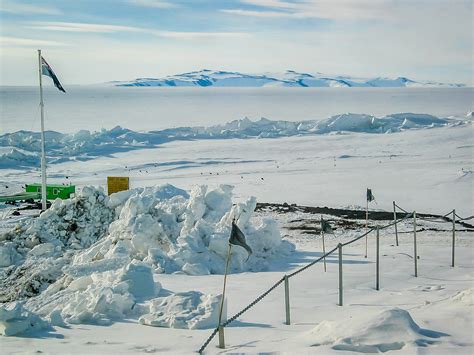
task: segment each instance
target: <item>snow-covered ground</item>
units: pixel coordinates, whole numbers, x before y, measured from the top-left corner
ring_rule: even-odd
[[[285,325],[284,291],[281,285],[226,329],[227,352],[234,353],[284,352],[289,353],[343,353],[343,349],[359,352],[371,352],[402,349],[402,353],[469,354],[473,348],[472,329],[473,283],[472,233],[457,232],[456,267],[450,268],[450,224],[418,221],[419,227],[432,228],[445,231],[418,232],[419,277],[413,275],[413,239],[411,233],[400,233],[400,246],[394,246],[393,228],[381,233],[381,291],[375,291],[375,241],[373,233],[369,239],[369,257],[364,259],[365,242],[363,238],[344,250],[344,307],[338,306],[338,277],[337,254],[328,257],[328,272],[324,272],[321,262],[290,279],[291,325]],[[40,351],[50,353],[102,353],[107,352],[130,353],[190,353],[200,348],[212,330],[194,330],[145,327],[130,318],[107,326],[80,324],[50,329],[17,337],[2,337],[2,348],[8,353]],[[305,234],[301,224],[317,226],[318,216],[295,212],[282,214],[268,211],[257,213],[255,219],[272,217],[278,221],[285,239],[297,245],[297,250],[289,257],[274,261],[267,272],[232,274],[228,278],[227,314],[233,315],[287,274],[321,255],[321,242],[317,234]],[[219,294],[222,284],[222,275],[195,276],[159,274],[154,277],[168,293],[182,293],[191,289],[207,294]],[[336,236],[326,236],[326,248],[331,249],[340,242],[347,241],[363,230],[362,224],[354,230],[336,229]],[[411,232],[411,221],[399,224],[399,232]],[[210,353],[219,352],[215,337],[206,350]]]
[[[20,211],[20,216],[11,215],[15,208],[2,206],[0,228],[3,258],[2,297],[9,300],[39,294],[13,309],[0,308],[0,322],[13,332],[33,328],[18,337],[0,337],[3,352],[90,353],[129,353],[150,352],[189,353],[200,348],[212,330],[221,289],[226,240],[231,219],[237,213],[254,253],[246,263],[246,251],[237,249],[228,281],[227,316],[232,316],[283,277],[321,255],[321,241],[317,231],[320,215],[298,212],[281,213],[271,210],[251,211],[256,202],[287,202],[301,205],[364,208],[366,187],[371,187],[377,201],[370,208],[391,210],[393,200],[408,210],[444,214],[455,208],[459,216],[473,215],[473,123],[406,126],[391,134],[373,127],[373,118],[359,117],[355,121],[372,134],[345,126],[329,133],[307,134],[314,126],[306,127],[299,136],[294,123],[267,124],[264,132],[278,132],[277,138],[266,138],[246,121],[236,122],[238,135],[218,135],[216,140],[197,135],[156,145],[136,141],[133,149],[103,153],[92,144],[89,149],[98,153],[85,160],[65,160],[48,165],[49,182],[75,184],[79,187],[78,200],[53,204],[52,209],[38,218],[35,211]],[[418,220],[419,277],[414,278],[412,220],[399,223],[400,246],[394,246],[393,227],[381,232],[381,291],[375,291],[375,238],[370,234],[368,259],[364,259],[365,239],[344,248],[344,307],[338,307],[337,254],[330,255],[326,274],[320,263],[290,279],[291,325],[284,325],[285,315],[283,284],[225,329],[228,353],[286,352],[293,353],[401,351],[405,353],[473,353],[473,256],[472,231],[457,231],[456,267],[450,267],[451,223]],[[27,164],[20,168],[14,164],[0,170],[1,193],[18,191],[23,183],[40,181],[38,169]],[[326,238],[326,250],[365,232],[364,221],[345,220],[327,215],[337,234]],[[133,192],[107,198],[97,189],[83,188],[87,185],[105,186],[107,176],[130,176]],[[216,337],[205,351],[218,353]],[[146,189],[142,187],[168,183],[175,185]],[[371,221],[369,226],[384,225],[391,221]],[[337,117],[324,126],[337,125]],[[18,149],[35,151],[26,144]]]

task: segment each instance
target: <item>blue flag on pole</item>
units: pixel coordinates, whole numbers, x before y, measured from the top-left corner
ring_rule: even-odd
[[[41,57],[42,69],[42,74],[48,76],[52,79],[54,84],[58,90],[62,91],[62,92],[66,93],[66,92],[59,81],[57,77],[52,69],[43,57]]]

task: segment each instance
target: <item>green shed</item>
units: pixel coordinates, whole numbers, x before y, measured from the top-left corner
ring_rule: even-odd
[[[46,189],[47,195],[47,200],[53,200],[57,198],[63,199],[67,199],[71,197],[71,195],[75,194],[75,185],[58,185],[48,184]],[[25,192],[34,192],[41,193],[41,184],[36,183],[34,184],[29,184],[25,185]]]

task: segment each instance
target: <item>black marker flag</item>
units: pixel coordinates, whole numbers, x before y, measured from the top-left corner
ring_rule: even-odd
[[[246,243],[246,239],[244,234],[243,233],[233,221],[232,224],[232,228],[230,237],[229,242],[231,244],[243,247],[248,253],[250,258],[252,251],[248,244]]]

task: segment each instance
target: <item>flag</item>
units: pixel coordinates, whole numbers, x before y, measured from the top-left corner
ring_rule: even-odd
[[[235,223],[233,220],[232,224],[232,228],[230,237],[229,242],[231,244],[243,247],[248,253],[250,258],[251,253],[252,255],[252,251],[251,249],[246,242],[246,240],[245,236]]]
[[[330,226],[329,222],[325,221],[321,216],[321,228],[324,233],[329,234],[334,234],[334,233],[331,226]]]
[[[375,198],[373,194],[372,193],[371,189],[367,188],[367,201],[370,202],[374,200],[375,200]]]
[[[54,84],[58,90],[59,90],[65,93],[66,92],[59,81],[57,77],[52,69],[43,57],[41,57],[42,74],[48,76],[52,79]]]

